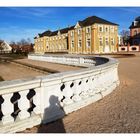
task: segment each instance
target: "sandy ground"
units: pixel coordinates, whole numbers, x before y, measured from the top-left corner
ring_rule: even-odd
[[[5,80],[11,80],[30,77],[36,76],[47,75],[46,71],[45,74],[42,72],[38,72],[34,70],[29,69],[21,66],[18,66],[18,65],[6,62],[7,63],[0,63],[0,76]],[[15,61],[23,62],[29,64],[36,65],[34,66],[39,66],[47,68],[54,70],[56,70],[60,72],[72,70],[81,69],[80,67],[76,67],[64,65],[51,63],[38,61],[34,60],[22,59],[17,60]],[[48,74],[50,74],[49,72]]]
[[[120,86],[112,93],[104,98],[104,99],[90,105],[70,114],[62,119],[49,124],[43,125],[29,129],[25,130],[24,133],[37,133],[35,132],[44,133],[66,133],[64,132],[71,133],[128,133],[132,132],[133,133],[140,132],[140,73],[140,55],[136,56],[138,57],[122,58],[119,59],[120,63],[119,68]]]
[[[37,76],[44,75],[43,73],[32,70],[24,67],[9,63],[0,63],[0,76],[5,80],[13,80],[17,79],[26,78],[34,76]]]
[[[29,64],[31,64],[37,66],[41,66],[42,67],[51,69],[56,70],[60,72],[72,70],[81,69],[80,67],[77,67],[65,65],[52,63],[47,62],[43,61],[32,60],[28,59],[20,59],[15,61],[23,62]]]

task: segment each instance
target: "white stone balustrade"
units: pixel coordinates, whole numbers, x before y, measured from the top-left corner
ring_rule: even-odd
[[[30,116],[30,112],[29,114],[28,110],[30,106],[29,100],[27,99],[27,95],[29,92],[29,90],[23,90],[25,91],[20,91],[19,93],[21,97],[19,100],[19,102],[18,103],[20,104],[18,104],[20,109],[22,111],[20,111],[18,116],[21,120],[29,117]]]
[[[81,66],[81,70],[72,71],[53,74],[46,76],[40,76],[32,78],[26,79],[17,80],[0,82],[0,94],[4,101],[0,103],[1,107],[1,112],[4,116],[1,116],[0,133],[12,133],[30,128],[41,123],[45,123],[50,122],[62,117],[66,114],[70,113],[79,109],[87,105],[97,101],[101,99],[105,96],[109,94],[119,85],[118,70],[118,61],[114,59],[110,58],[95,57],[77,56],[62,56],[40,55],[29,55],[28,58],[35,60],[46,61],[54,63],[61,63],[69,65]],[[13,102],[10,101],[16,95],[13,93],[19,93],[20,98]],[[19,111],[16,116],[13,117],[11,114],[16,111],[17,108]],[[30,95],[31,96],[31,100],[27,97]],[[31,109],[31,111],[28,110]]]
[[[2,95],[3,99],[4,99],[4,103],[2,105],[2,109],[3,115],[4,115],[2,119],[2,123],[5,124],[14,122],[14,119],[11,115],[14,110],[13,105],[10,100],[13,94],[4,94],[6,95]]]

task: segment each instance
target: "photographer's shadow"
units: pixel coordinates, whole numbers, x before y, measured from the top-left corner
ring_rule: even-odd
[[[66,114],[64,112],[60,105],[60,103],[57,96],[52,95],[49,100],[50,105],[49,107],[45,109],[42,123],[39,127],[38,129],[38,133],[66,133],[62,119],[64,115]],[[43,123],[47,121],[46,120],[48,121],[53,120],[57,120],[55,121],[54,121],[50,123],[45,123],[45,124]],[[57,119],[60,118],[61,118],[61,119]]]

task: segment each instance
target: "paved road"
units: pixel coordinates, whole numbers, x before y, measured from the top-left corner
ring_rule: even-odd
[[[140,132],[140,55],[136,56],[138,57],[122,58],[119,59],[120,63],[119,68],[119,75],[121,82],[120,86],[112,93],[104,98],[104,99],[90,105],[70,114],[62,119],[52,123],[45,125],[43,125],[29,129],[28,129],[23,132],[30,133],[42,132],[46,133],[50,132],[65,133],[65,132],[70,133],[113,133],[119,133]]]

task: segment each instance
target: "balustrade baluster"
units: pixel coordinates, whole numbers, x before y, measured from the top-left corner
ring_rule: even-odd
[[[2,119],[2,123],[5,124],[14,122],[14,118],[10,115],[14,112],[14,107],[12,103],[11,102],[11,98],[13,95],[13,93],[9,94],[2,95],[2,96],[4,100],[3,104],[0,106],[2,106],[2,110],[3,114],[4,115]]]
[[[19,105],[19,109],[21,110],[18,115],[18,116],[20,119],[24,119],[30,117],[30,113],[26,110],[28,110],[30,106],[29,100],[27,99],[27,95],[29,92],[29,90],[24,90],[26,91],[20,91],[19,93],[21,97],[19,100],[18,105]]]
[[[34,114],[39,114],[41,111],[41,88],[38,88],[34,89],[36,94],[35,95],[33,98],[33,101],[36,106],[33,111],[34,112],[36,113]]]

